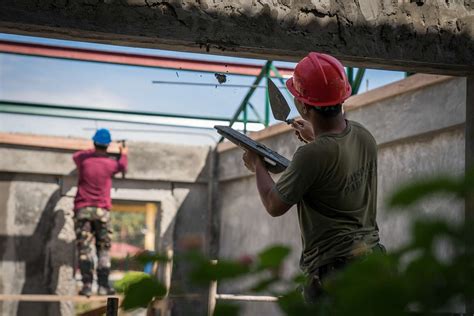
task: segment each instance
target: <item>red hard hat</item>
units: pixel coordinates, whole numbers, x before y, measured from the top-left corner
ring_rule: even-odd
[[[343,65],[335,58],[329,55],[315,52],[311,52],[296,65],[293,77],[286,81],[286,85],[289,90],[296,99],[309,105],[318,106],[330,106],[340,104],[350,96],[352,91],[351,86],[348,81]]]

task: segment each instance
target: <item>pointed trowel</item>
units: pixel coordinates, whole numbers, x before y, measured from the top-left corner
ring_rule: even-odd
[[[291,119],[287,119],[290,112],[290,108],[286,100],[278,88],[271,79],[268,82],[268,89],[270,104],[273,115],[275,119],[286,122],[288,124],[290,124],[295,120]]]

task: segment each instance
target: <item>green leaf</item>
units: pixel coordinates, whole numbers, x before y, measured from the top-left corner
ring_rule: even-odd
[[[243,264],[238,262],[231,261],[225,260],[221,260],[214,264],[206,260],[207,261],[195,262],[190,275],[192,281],[198,284],[208,284],[210,281],[215,280],[220,281],[220,280],[237,278],[246,274],[250,272],[249,266]]]
[[[445,221],[438,220],[422,221],[419,220],[415,222],[412,229],[413,233],[411,245],[414,248],[419,248],[423,249],[427,251],[431,251],[434,240],[438,237],[443,236],[448,236],[453,234],[452,230],[449,226]]]
[[[213,316],[238,316],[240,311],[240,307],[239,306],[235,304],[223,303],[217,302],[215,310]]]
[[[271,277],[262,279],[250,289],[250,291],[255,292],[259,292],[266,291],[270,285],[271,286],[274,283],[280,280],[278,279],[280,278],[273,276]]]
[[[403,311],[406,307],[405,285],[397,270],[397,263],[393,257],[377,253],[373,253],[362,260],[357,261],[346,268],[333,279],[327,280],[322,284],[331,297],[333,306],[331,315],[404,315]]]
[[[292,281],[296,284],[305,284],[307,281],[307,276],[306,276],[303,274],[299,274],[295,275],[292,279]]]
[[[130,284],[136,283],[149,276],[149,275],[142,272],[138,272],[134,271],[135,272],[129,272],[125,274],[123,278],[115,282],[114,286],[115,290],[119,293],[123,293]]]
[[[259,264],[260,269],[273,268],[277,268],[281,266],[286,257],[290,254],[291,250],[289,247],[281,245],[277,245],[266,249],[258,254]]]
[[[147,307],[150,302],[156,297],[160,297],[166,295],[166,288],[150,275],[142,272],[130,272],[125,275],[124,278],[117,282],[115,286],[117,292],[125,294],[121,305],[124,310],[128,310],[143,307]]]
[[[167,257],[168,256],[162,254],[145,251],[135,256],[134,257],[135,260],[142,264],[146,264],[152,262],[167,262],[171,260]]]
[[[465,190],[465,187],[462,182],[456,179],[448,177],[440,177],[434,179],[418,181],[405,186],[394,193],[389,201],[389,206],[394,207],[401,207],[408,206],[424,198],[434,194],[445,193],[452,193],[461,196]]]
[[[298,290],[294,290],[284,294],[284,295],[279,298],[278,303],[281,310],[284,311],[285,315],[290,316],[303,316],[322,315],[318,312],[322,307],[315,304],[306,304],[304,301],[302,292]]]

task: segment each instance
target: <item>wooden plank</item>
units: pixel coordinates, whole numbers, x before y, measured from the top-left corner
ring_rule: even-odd
[[[208,316],[213,316],[214,314],[215,309],[216,305],[217,287],[217,282],[216,280],[212,280],[210,283],[208,301]],[[215,265],[217,264],[217,260],[211,260],[211,264]]]
[[[244,295],[224,294],[217,294],[216,297],[217,300],[238,301],[242,301],[263,302],[276,302],[278,301],[278,297],[272,296],[260,296]]]
[[[92,310],[87,311],[80,314],[78,315],[81,316],[102,316],[107,310],[107,306],[100,306],[100,307],[92,309]]]
[[[119,299],[119,301],[122,300],[122,296],[91,296],[89,297],[77,295],[60,295],[38,294],[0,294],[0,301],[16,301],[39,302],[59,302],[63,301],[78,302],[107,302],[107,297],[115,297]]]

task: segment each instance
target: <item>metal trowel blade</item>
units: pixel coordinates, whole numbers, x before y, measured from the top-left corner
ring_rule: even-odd
[[[281,92],[271,79],[268,82],[268,89],[270,104],[273,115],[275,119],[286,122],[290,112],[290,108],[286,100]]]

